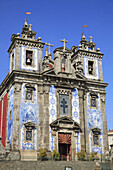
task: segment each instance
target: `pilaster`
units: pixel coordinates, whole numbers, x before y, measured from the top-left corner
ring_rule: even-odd
[[[19,123],[20,113],[20,109],[21,95],[21,84],[15,83],[14,88],[14,101],[13,116],[13,130],[12,145],[12,150],[19,150]]]
[[[107,124],[106,113],[105,100],[106,97],[105,94],[101,94],[100,98],[101,96],[101,109],[102,113],[103,125],[103,142],[104,152],[105,155],[106,151],[108,151],[108,139],[107,128]]]
[[[21,65],[20,61],[21,62],[20,56],[21,58],[21,53],[20,48],[17,44],[16,46],[15,51],[15,70],[19,70],[20,68],[20,63]]]
[[[85,150],[85,133],[84,135],[85,129],[85,120],[84,111],[83,98],[83,90],[81,89],[78,90],[79,102],[79,108],[80,120],[80,124],[82,131],[80,134],[81,136],[80,141],[81,139],[81,149]]]

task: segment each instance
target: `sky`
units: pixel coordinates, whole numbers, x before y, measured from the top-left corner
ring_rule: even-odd
[[[25,18],[25,12],[31,12],[31,15],[27,15],[28,24],[32,24],[32,29],[37,32],[36,38],[41,37],[43,42],[45,42],[53,44],[53,47],[51,47],[52,59],[53,57],[53,50],[58,47],[62,46],[62,42],[59,41],[64,38],[69,41],[66,43],[66,47],[70,49],[72,46],[79,45],[82,34],[82,26],[87,24],[87,28],[84,28],[85,35],[87,40],[89,41],[89,36],[93,36],[93,42],[96,43],[96,48],[100,48],[100,52],[104,53],[103,60],[103,72],[104,82],[109,84],[106,90],[106,104],[107,126],[108,129],[113,129],[113,0],[54,0],[0,0],[0,85],[3,80],[7,74],[9,69],[9,56],[7,51],[10,45],[11,41],[10,42],[11,35],[17,33],[21,33]],[[45,48],[42,55],[45,56]]]

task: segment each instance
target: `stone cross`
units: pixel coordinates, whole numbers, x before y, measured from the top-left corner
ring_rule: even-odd
[[[50,45],[52,47],[54,46],[49,43],[47,44],[46,42],[46,44],[49,48],[49,53],[47,54],[51,54],[50,51]]]
[[[63,49],[65,52],[65,43],[68,43],[68,41],[64,39],[59,41],[63,42]]]
[[[64,97],[62,102],[61,100],[62,105],[59,106],[63,107],[63,113],[66,113],[66,110],[64,109],[68,108],[68,105],[65,105],[68,103],[64,100],[66,99]]]

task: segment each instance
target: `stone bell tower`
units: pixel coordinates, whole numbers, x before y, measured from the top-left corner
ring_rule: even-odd
[[[68,42],[68,40],[67,42],[65,39],[61,40],[62,43],[63,41],[63,47],[56,48],[54,51],[54,65],[55,73],[60,75],[64,74],[62,75],[64,76],[70,75],[69,76],[72,74],[71,67],[71,50],[69,50],[69,49],[65,47],[65,43]]]
[[[32,25],[30,23],[28,26],[27,21],[27,19],[25,19],[24,27],[23,25],[21,36],[23,37],[20,37],[20,33],[14,34],[12,35],[11,40],[12,42],[8,50],[9,54],[10,61],[9,66],[9,70],[10,74],[13,70],[19,70],[21,69],[35,71],[41,72],[42,68],[42,52],[44,44],[41,40],[41,38],[35,39],[36,32],[31,29]]]

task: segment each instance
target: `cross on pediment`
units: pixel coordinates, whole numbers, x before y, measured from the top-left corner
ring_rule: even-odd
[[[64,109],[68,108],[67,101],[65,99],[64,97],[63,100],[61,102],[60,108],[61,106],[63,109],[63,113],[66,113],[66,110]]]
[[[53,45],[49,43],[47,44],[46,42],[46,46],[47,45],[49,49],[49,53],[47,54],[51,54],[50,51],[50,46],[53,47]]]
[[[68,43],[68,41],[64,39],[59,41],[63,42],[63,51],[65,51],[65,43]]]

